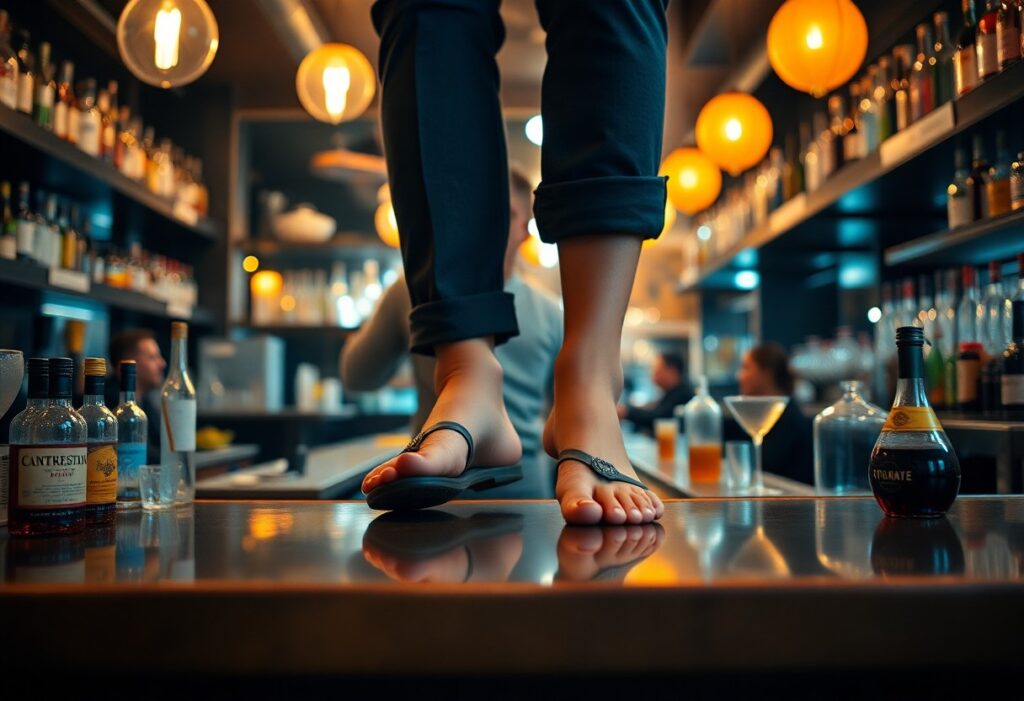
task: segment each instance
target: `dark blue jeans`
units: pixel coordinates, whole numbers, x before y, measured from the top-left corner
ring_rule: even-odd
[[[503,291],[503,262],[509,227],[508,164],[495,56],[505,38],[497,0],[377,0],[371,14],[381,40],[380,61],[382,125],[390,183],[411,302],[411,351],[430,354],[436,344],[492,335],[499,343],[518,333],[512,297]],[[667,32],[665,14],[667,0],[536,0],[548,55],[541,93],[544,136],[541,183],[535,193],[534,213],[542,240],[553,244],[578,235],[613,234],[655,238],[662,230],[666,195],[664,179],[657,175],[661,155]]]

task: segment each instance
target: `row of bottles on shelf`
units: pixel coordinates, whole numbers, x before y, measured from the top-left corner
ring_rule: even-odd
[[[384,290],[397,276],[396,271],[389,269],[382,274],[379,261],[370,259],[365,261],[361,269],[348,272],[346,265],[340,262],[334,263],[329,274],[323,269],[305,269],[284,271],[262,270],[254,274],[250,280],[251,302],[251,323],[256,326],[277,325],[358,327],[372,313],[375,303],[381,296]]]
[[[49,42],[39,42],[34,53],[31,48],[30,33],[23,29],[18,32],[17,50],[10,43],[10,20],[7,12],[0,9],[0,105],[25,114],[41,128],[78,147],[84,152],[109,164],[127,177],[143,183],[153,193],[174,201],[176,214],[188,220],[207,216],[209,196],[203,180],[201,159],[190,155],[166,137],[157,140],[153,126],[144,126],[141,117],[133,114],[129,106],[118,103],[118,83],[112,80],[99,90],[97,80],[90,78],[74,83],[74,62],[67,60],[61,61],[59,75]]]
[[[955,171],[953,180],[947,188],[947,211],[949,228],[953,228],[986,218],[998,216],[1010,211],[1024,208],[1024,151],[1018,153],[1016,160],[1011,161],[1004,131],[996,131],[996,160],[990,164],[986,157],[983,134],[974,134],[971,162],[968,166],[966,151],[959,147],[955,153]]]
[[[940,12],[916,27],[917,48],[910,44],[896,45],[891,55],[882,56],[845,90],[832,94],[826,102],[827,110],[818,110],[809,122],[801,122],[798,134],[790,133],[785,137],[785,149],[773,147],[767,159],[726,191],[718,203],[694,219],[699,242],[698,263],[702,263],[734,246],[748,231],[766,224],[770,213],[802,192],[813,192],[842,167],[874,152],[884,141],[908,127],[942,105],[969,92],[980,83],[1020,60],[1022,52],[1020,28],[1024,0],[1009,0],[1001,5],[991,0],[984,4],[980,22],[976,20],[974,0],[964,0],[964,25],[956,44],[950,38],[948,13]],[[1022,169],[1020,157],[1015,167],[1003,153],[994,165],[1000,183],[1008,178],[1010,168]]]
[[[884,394],[892,384],[891,367],[894,357],[886,350],[892,348],[895,330],[899,326],[920,326],[930,343],[924,358],[929,398],[933,405],[970,411],[1024,410],[1024,340],[1021,336],[1024,310],[1024,258],[1023,254],[1017,257],[1018,271],[1017,280],[1002,280],[1000,261],[994,261],[988,267],[988,278],[983,290],[979,288],[977,270],[972,266],[964,266],[959,270],[938,271],[933,278],[922,274],[916,283],[911,277],[902,281],[900,300],[895,299],[891,284],[883,285],[882,317],[876,326],[876,350],[879,372],[875,382]]]
[[[178,305],[195,306],[197,299],[197,288],[192,267],[172,259],[144,251],[139,243],[132,243],[127,251],[121,251],[111,246],[103,246],[92,237],[89,216],[81,216],[82,209],[75,203],[54,193],[35,189],[35,210],[29,207],[30,187],[26,181],[19,184],[15,208],[9,181],[0,181],[0,258],[14,260],[51,269],[61,269],[85,274],[94,283],[140,292],[160,301]]]

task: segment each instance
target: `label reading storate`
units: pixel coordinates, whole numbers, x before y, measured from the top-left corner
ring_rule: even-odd
[[[0,525],[6,524],[7,520],[8,485],[9,471],[9,447],[6,445],[0,445]]]
[[[116,501],[118,466],[117,452],[114,442],[107,443],[88,443],[87,456],[88,475],[87,480],[87,504],[108,504]]]
[[[162,401],[163,414],[161,421],[162,444],[174,452],[189,452],[195,450],[196,415],[196,401],[192,399],[171,399]]]
[[[10,446],[10,468],[18,470],[17,492],[13,496],[10,508],[64,508],[84,505],[86,498],[87,450],[85,445]]]
[[[1024,406],[1024,375],[1017,375],[1003,374],[1001,382],[1001,401],[1003,406],[1010,407]]]
[[[929,430],[942,430],[941,425],[931,407],[901,406],[891,408],[882,430],[892,432],[924,431]]]

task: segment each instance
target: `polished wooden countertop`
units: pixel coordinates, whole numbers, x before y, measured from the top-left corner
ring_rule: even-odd
[[[406,517],[382,515],[357,502],[197,502],[190,510],[119,514],[115,528],[67,538],[19,539],[2,535],[5,551],[0,613],[5,629],[1,653],[9,664],[95,670],[115,659],[119,672],[173,671],[227,674],[413,674],[726,671],[732,669],[866,669],[976,664],[1019,664],[1019,636],[1024,624],[1024,497],[961,497],[945,519],[888,521],[868,498],[693,499],[669,502],[661,524],[642,527],[566,528],[554,501],[461,502]],[[88,631],[88,644],[53,645],[54,638],[72,630]]]

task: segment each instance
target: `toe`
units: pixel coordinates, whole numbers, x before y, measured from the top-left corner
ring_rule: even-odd
[[[655,519],[659,519],[663,516],[664,512],[664,504],[658,496],[652,492],[649,492],[649,497],[655,512]]]
[[[639,492],[635,492],[632,496],[632,498],[636,508],[639,509],[642,515],[642,522],[648,523],[654,519],[655,515],[655,511],[649,499],[645,493]]]
[[[626,522],[627,518],[627,512],[617,497],[614,490],[607,486],[598,486],[594,491],[594,498],[601,505],[602,511],[602,522],[617,525]]]
[[[627,516],[626,522],[632,524],[637,524],[641,523],[644,517],[642,511],[636,503],[630,489],[620,489],[617,492],[616,497]]]

